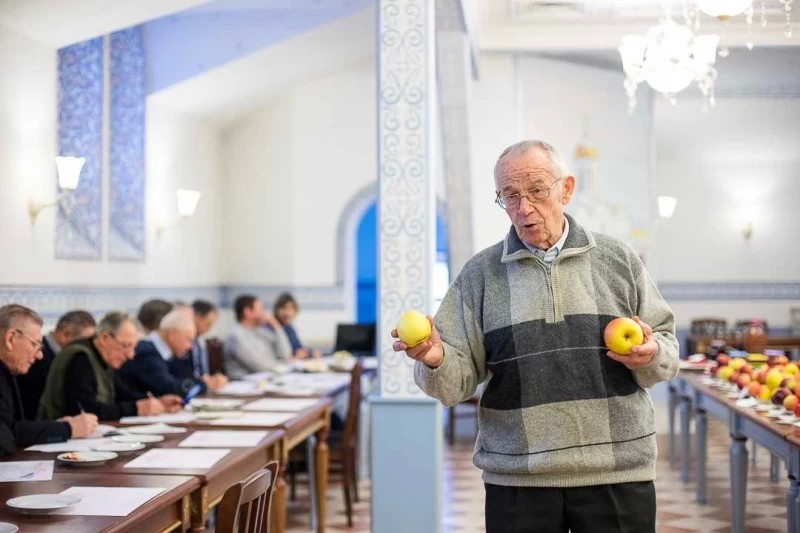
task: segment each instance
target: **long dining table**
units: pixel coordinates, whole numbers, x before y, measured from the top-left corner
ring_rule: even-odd
[[[727,424],[731,440],[729,453],[732,533],[743,533],[746,529],[746,502],[748,474],[748,451],[746,445],[749,438],[785,461],[789,486],[787,490],[787,532],[800,533],[800,428],[790,424],[784,425],[751,408],[737,405],[734,395],[713,387],[708,377],[700,373],[681,371],[677,378],[672,381],[669,388],[670,393],[669,456],[673,459],[676,454],[674,436],[674,411],[680,405],[680,462],[681,476],[684,482],[688,481],[690,470],[691,436],[690,425],[693,417],[695,422],[695,445],[696,501],[704,505],[707,500],[707,414],[711,413]]]

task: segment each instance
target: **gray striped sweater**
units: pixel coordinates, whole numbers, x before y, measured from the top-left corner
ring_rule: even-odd
[[[479,383],[486,382],[479,410],[479,431],[473,461],[482,470],[485,483],[514,486],[567,487],[652,480],[655,476],[656,445],[653,406],[646,388],[675,376],[678,370],[678,344],[674,334],[674,317],[634,251],[622,242],[605,235],[587,231],[569,217],[570,230],[563,248],[549,268],[522,244],[513,227],[505,240],[472,257],[449,289],[434,320],[444,346],[444,362],[434,370],[418,362],[415,368],[416,383],[429,395],[450,406],[471,397]],[[652,327],[659,350],[649,365],[633,371],[609,358],[603,345],[604,327],[615,317],[637,315]]]

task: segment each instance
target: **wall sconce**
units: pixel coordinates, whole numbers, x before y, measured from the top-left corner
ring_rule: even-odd
[[[40,203],[32,199],[29,201],[28,208],[29,215],[32,225],[35,224],[37,217],[42,210],[49,207],[58,206],[62,206],[67,214],[71,211],[74,198],[74,192],[78,187],[81,171],[86,161],[84,157],[57,156],[55,160],[57,168],[59,186],[62,192],[52,202]]]
[[[179,213],[180,219],[171,225],[158,225],[156,229],[157,238],[160,238],[164,232],[176,227],[185,219],[194,215],[201,193],[198,191],[186,189],[178,189],[176,192],[178,215]]]
[[[749,241],[751,239],[753,231],[753,224],[752,220],[748,220],[743,224],[742,229],[742,233],[745,239]]]
[[[677,203],[677,198],[670,196],[660,196],[657,198],[659,211],[659,216],[662,218],[668,219],[672,217],[674,213]]]

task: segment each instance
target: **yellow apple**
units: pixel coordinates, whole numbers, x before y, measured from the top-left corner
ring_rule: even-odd
[[[718,378],[723,381],[728,381],[730,377],[735,374],[735,370],[730,366],[726,366],[721,368],[717,374]]]
[[[617,354],[626,355],[630,354],[631,348],[642,344],[644,339],[643,331],[637,322],[630,318],[622,317],[613,320],[607,325],[604,331],[604,341],[607,348]]]
[[[766,378],[766,383],[767,387],[771,390],[776,390],[780,385],[784,378],[783,373],[779,370],[773,368],[773,369],[768,372]]]
[[[734,358],[729,362],[729,366],[738,371],[739,370],[743,368],[747,363],[745,359],[741,358]]]
[[[793,363],[788,363],[784,369],[784,373],[788,375],[795,375],[799,373],[800,373],[800,368],[797,364]]]
[[[404,313],[400,318],[396,326],[399,339],[409,347],[413,347],[427,340],[430,335],[432,330],[431,325],[427,317],[423,314],[415,310],[411,310]]]

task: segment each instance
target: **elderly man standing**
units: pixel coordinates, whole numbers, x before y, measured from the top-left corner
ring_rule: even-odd
[[[0,454],[5,455],[12,453],[19,447],[26,447],[30,445],[65,441],[70,438],[81,438],[89,436],[97,426],[97,417],[90,414],[82,414],[72,417],[64,417],[56,421],[31,421],[23,419],[23,407],[15,377],[25,374],[36,360],[41,359],[42,339],[42,318],[28,307],[13,304],[0,307],[0,401]]]
[[[138,393],[130,388],[119,376],[117,371],[125,361],[132,359],[138,336],[137,326],[132,317],[121,311],[112,311],[102,318],[97,327],[96,336],[74,342],[61,350],[54,360],[40,405],[40,418],[51,419],[68,414],[85,411],[96,414],[100,420],[115,421],[124,416],[151,415],[180,410],[182,403],[180,398],[174,395],[165,395],[160,398]]]
[[[224,344],[224,353],[226,372],[231,379],[239,379],[250,373],[272,370],[276,364],[287,361],[292,357],[292,347],[283,327],[277,319],[270,314],[264,312],[263,303],[257,297],[250,295],[242,295],[237,297],[234,304],[237,320]]]
[[[655,532],[655,485],[656,439],[653,406],[646,388],[675,376],[678,370],[678,347],[674,332],[674,317],[634,250],[616,239],[587,230],[563,211],[575,190],[575,178],[570,174],[562,156],[545,141],[524,141],[505,149],[495,166],[496,202],[505,211],[513,225],[504,240],[471,257],[448,291],[438,311],[430,339],[412,348],[397,340],[392,347],[416,360],[415,380],[424,391],[449,406],[471,397],[479,383],[486,382],[479,410],[479,430],[473,461],[483,472],[486,494],[486,532]],[[632,316],[644,330],[644,342],[625,356],[603,348],[603,329],[614,318]]]
[[[123,365],[120,371],[120,378],[141,394],[151,393],[157,395],[172,394],[183,396],[196,384],[200,384],[204,392],[208,388],[217,388],[217,380],[209,376],[197,378],[191,376],[184,378],[177,378],[170,373],[168,361],[177,357],[187,357],[196,334],[194,318],[191,310],[183,308],[175,308],[160,320],[159,328],[137,343],[134,358]]]
[[[36,421],[40,400],[52,362],[62,347],[75,340],[91,337],[95,333],[96,322],[90,313],[82,310],[73,310],[60,317],[54,330],[49,334],[45,336],[42,346],[42,359],[35,361],[28,372],[17,377],[24,408],[25,418]]]

